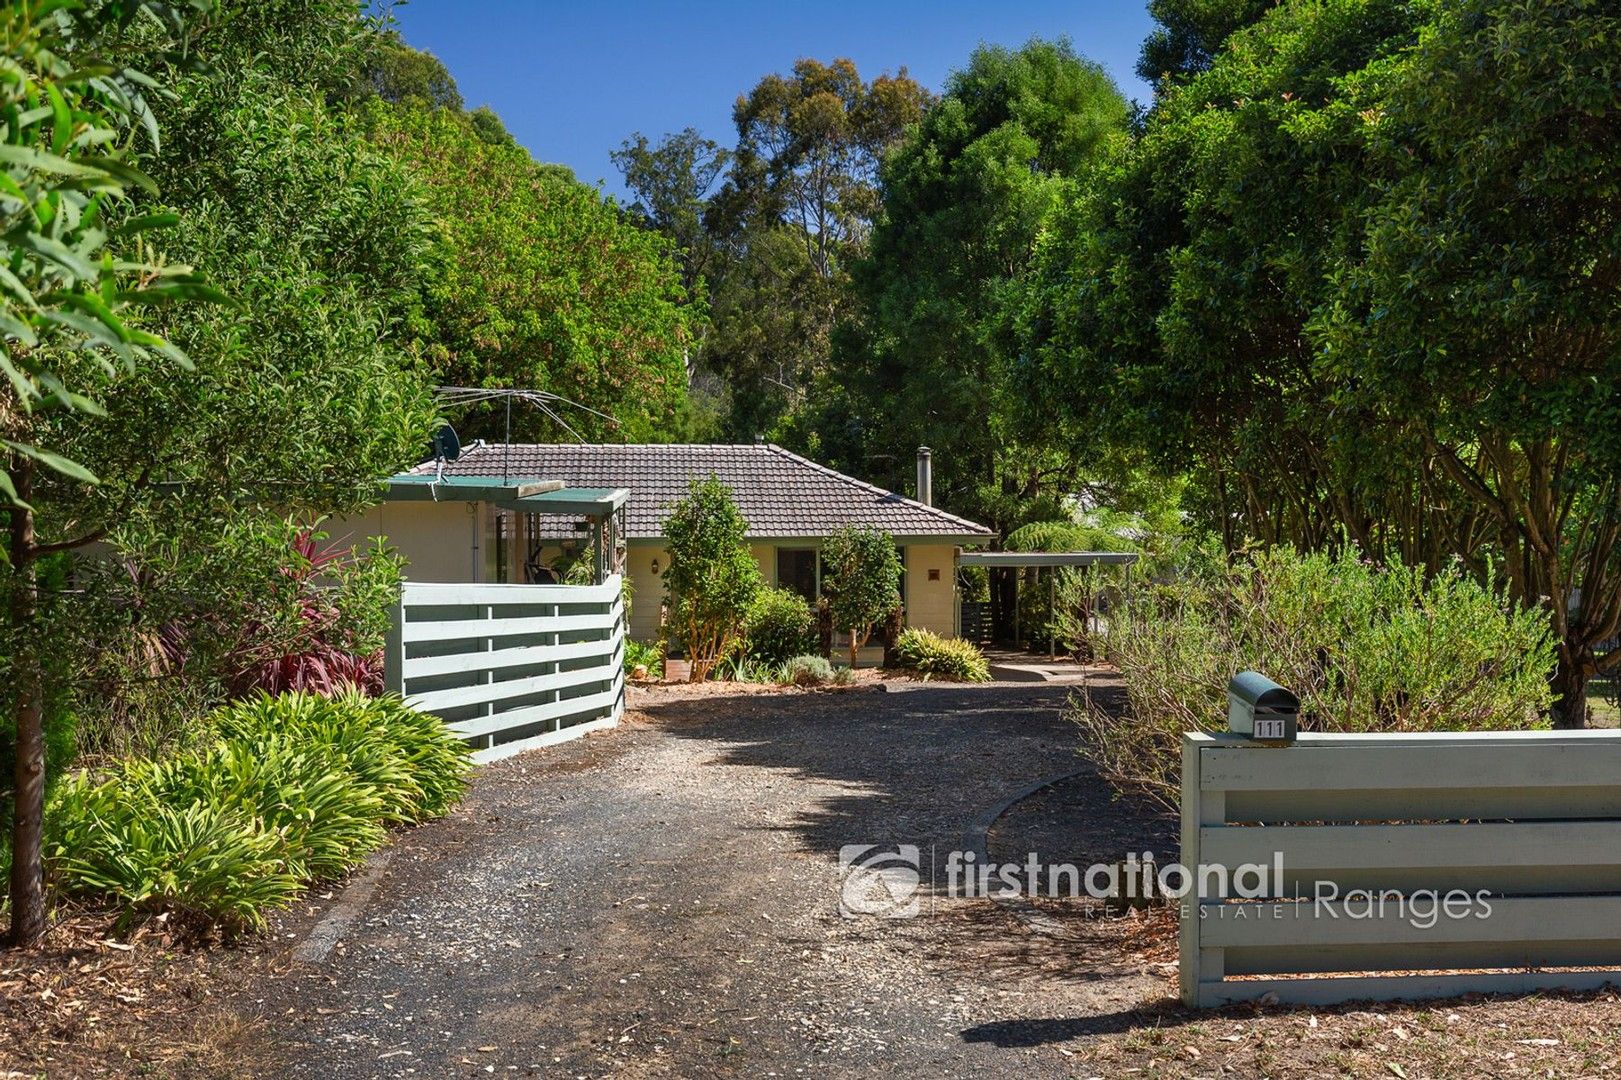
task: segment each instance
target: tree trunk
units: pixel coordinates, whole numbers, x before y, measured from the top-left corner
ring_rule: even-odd
[[[1564,730],[1574,730],[1586,728],[1588,712],[1585,691],[1589,676],[1589,669],[1578,653],[1573,660],[1569,650],[1561,649],[1561,656],[1550,681],[1556,698],[1551,710],[1553,728]]]
[[[861,643],[858,639],[858,631],[853,628],[850,631],[849,660],[849,665],[853,673],[857,664],[858,653]]]
[[[10,511],[10,548],[12,584],[9,608],[9,624],[18,651],[13,658],[13,700],[16,743],[14,778],[15,794],[10,881],[12,917],[10,940],[14,946],[31,945],[44,935],[45,917],[41,847],[44,794],[44,751],[41,680],[34,649],[38,643],[32,626],[37,610],[33,512],[15,505]],[[32,462],[23,457],[11,475],[19,504],[31,499]]]

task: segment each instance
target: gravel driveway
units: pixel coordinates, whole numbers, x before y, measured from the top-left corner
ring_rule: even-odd
[[[839,914],[838,848],[846,844],[916,844],[942,864],[976,816],[1031,780],[1078,767],[1074,731],[1060,716],[1066,690],[1035,684],[686,697],[678,690],[644,692],[620,729],[481,769],[467,803],[446,821],[404,834],[356,917],[324,961],[290,963],[232,1007],[256,1025],[253,1073],[299,1077],[900,1074],[1071,1076],[1074,1062],[1064,1040],[1119,1028],[1133,1007],[1165,995],[1166,978],[1129,955],[1092,946],[1084,929],[1061,937],[1036,937],[993,902],[925,896],[916,919],[846,918]],[[1112,812],[1100,783],[1099,814]]]

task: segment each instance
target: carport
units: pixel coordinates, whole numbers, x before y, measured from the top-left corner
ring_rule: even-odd
[[[1131,578],[1130,567],[1139,560],[1141,554],[1133,552],[1078,551],[1072,552],[1014,552],[1004,551],[968,552],[958,551],[957,567],[984,567],[990,570],[1000,569],[1018,572],[1026,570],[1047,570],[1050,607],[1056,604],[1057,570],[1065,568],[1078,569],[1090,575],[1092,568],[1103,566],[1125,566],[1125,591],[1129,597]],[[1089,595],[1085,617],[1088,631],[1095,629],[1095,613]],[[1020,641],[1019,608],[1015,598],[1013,609],[1013,629],[1015,641]],[[1049,653],[1056,657],[1056,642],[1049,641]]]

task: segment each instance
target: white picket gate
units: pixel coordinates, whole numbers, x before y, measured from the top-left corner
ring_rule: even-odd
[[[619,576],[594,586],[404,583],[395,606],[385,660],[385,684],[417,708],[439,716],[475,748],[475,760],[491,760],[616,724],[623,710],[625,621]]]
[[[1210,1006],[1265,998],[1315,1004],[1362,999],[1407,999],[1621,985],[1621,731],[1300,735],[1296,745],[1270,748],[1233,735],[1187,734],[1183,743],[1182,866],[1227,867],[1227,882],[1183,899],[1181,914],[1181,990],[1187,1005]],[[1235,866],[1275,867],[1281,862],[1283,880],[1268,882],[1274,899],[1246,899],[1232,886]]]

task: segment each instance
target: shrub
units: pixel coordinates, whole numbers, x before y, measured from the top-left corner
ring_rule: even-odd
[[[888,534],[871,527],[841,529],[829,538],[822,551],[823,578],[822,583],[834,626],[850,633],[850,664],[855,665],[859,649],[866,643],[873,629],[900,601],[901,564],[893,540]]]
[[[283,571],[295,593],[295,610],[284,626],[255,622],[228,662],[236,671],[229,685],[233,695],[242,696],[257,690],[272,693],[311,690],[330,695],[349,684],[377,693],[383,689],[382,648],[390,606],[398,594],[403,562],[380,539],[367,554],[323,544],[328,534],[307,528],[295,536]]]
[[[626,674],[631,674],[638,666],[644,666],[649,677],[658,677],[662,675],[663,663],[663,654],[657,646],[626,639],[623,665]]]
[[[446,812],[462,794],[467,766],[467,748],[435,718],[410,709],[397,697],[371,699],[351,689],[330,698],[308,693],[258,697],[220,710],[210,720],[220,739],[213,745],[158,761],[126,760],[100,781],[81,773],[64,781],[51,800],[47,818],[47,866],[54,886],[66,893],[101,897],[122,907],[124,919],[160,909],[231,930],[262,926],[266,912],[289,905],[307,881],[333,877],[355,866],[385,841],[387,824],[417,822]]]
[[[166,805],[201,805],[231,807],[242,811],[280,839],[278,858],[297,879],[323,879],[340,875],[385,842],[384,800],[377,788],[361,779],[331,746],[306,743],[298,736],[264,735],[254,738],[221,743],[205,752],[177,756],[158,763],[133,764],[124,771],[124,792],[134,800]]]
[[[740,654],[735,654],[720,661],[713,670],[713,677],[723,681],[747,683],[783,683],[787,663],[773,663]]]
[[[81,774],[65,779],[53,795],[47,817],[46,866],[52,884],[66,892],[102,897],[123,908],[122,924],[139,913],[164,910],[201,923],[218,923],[229,929],[263,926],[265,912],[289,906],[299,891],[300,881],[281,859],[282,839],[240,808],[221,804],[198,803],[174,805],[148,792],[131,791],[117,779],[96,785]]]
[[[779,681],[783,683],[804,687],[811,687],[823,685],[835,679],[835,670],[825,657],[813,655],[802,655],[791,658],[784,664]]]
[[[1142,791],[1173,805],[1177,797],[1182,732],[1225,729],[1226,682],[1239,670],[1257,669],[1300,695],[1303,731],[1445,731],[1533,727],[1551,700],[1547,679],[1555,658],[1545,612],[1516,608],[1506,594],[1481,585],[1454,565],[1427,579],[1421,569],[1366,562],[1350,547],[1338,554],[1300,554],[1287,547],[1259,553],[1222,573],[1152,590],[1114,611],[1102,639],[1105,657],[1120,669],[1127,693],[1127,715],[1115,716],[1085,696],[1074,704],[1089,754],[1117,787]]]
[[[985,682],[990,680],[989,665],[979,648],[970,641],[942,637],[924,629],[908,628],[900,635],[895,651],[901,668],[926,679],[939,678],[971,682]]]
[[[796,656],[810,653],[816,647],[816,637],[814,615],[808,602],[796,592],[779,588],[763,588],[757,593],[747,609],[744,628],[746,652],[751,659],[773,664],[780,664]]]
[[[396,694],[373,698],[351,688],[332,697],[311,693],[292,693],[273,697],[263,694],[215,712],[213,726],[225,740],[250,741],[273,735],[286,735],[333,748],[345,767],[376,789],[383,802],[383,819],[408,825],[441,816],[456,804],[464,792],[468,767],[468,748],[435,717],[409,708]]]
[[[670,560],[663,579],[669,591],[669,625],[691,665],[690,681],[703,681],[717,662],[735,652],[743,636],[744,615],[760,585],[760,572],[746,542],[747,525],[727,487],[712,475],[708,480],[693,481],[688,496],[676,504],[664,524]]]

